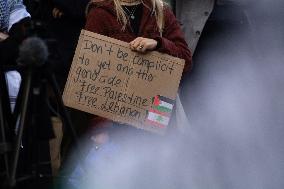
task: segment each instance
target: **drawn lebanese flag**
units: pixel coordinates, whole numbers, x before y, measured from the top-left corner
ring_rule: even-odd
[[[155,96],[153,100],[153,105],[151,109],[150,109],[148,113],[147,120],[146,120],[149,124],[157,126],[163,128],[167,126],[169,124],[170,118],[171,113],[173,108],[173,104],[165,101],[170,101],[165,98],[160,96]]]

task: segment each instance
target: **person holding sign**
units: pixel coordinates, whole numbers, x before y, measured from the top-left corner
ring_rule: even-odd
[[[157,51],[171,55],[185,60],[185,65],[183,75],[192,69],[191,53],[185,40],[184,35],[181,30],[180,25],[170,7],[166,3],[161,0],[92,0],[88,5],[86,10],[87,16],[85,28],[86,30],[123,41],[128,42],[131,50],[146,54],[149,51]],[[94,124],[100,125],[100,122],[106,121],[105,119],[98,117],[94,117]]]
[[[169,6],[161,0],[93,0],[88,5],[86,11],[87,15],[85,29],[91,32],[123,41],[128,43],[130,49],[138,53],[144,54],[151,51],[156,51],[180,58],[185,60],[184,74],[191,70],[192,65],[191,58],[191,53],[185,40],[178,21]],[[111,144],[115,140],[117,136],[111,135],[119,127],[113,127],[113,122],[109,119],[93,115],[90,123],[91,131],[86,134],[92,134],[91,138],[94,143],[94,155],[91,151],[88,155],[94,158],[98,157],[102,158],[100,164],[105,166],[105,162],[113,162],[113,158],[117,158],[122,150],[115,150],[106,144]],[[153,144],[153,140],[160,139],[156,134],[152,139],[150,134],[144,135],[143,131],[137,133],[136,130],[123,124],[115,123],[120,125],[118,134],[119,142],[126,145],[118,145],[115,149],[122,147],[127,150],[129,144],[132,152],[132,146],[139,146],[139,149],[146,147],[148,152],[147,146],[140,143],[149,143]],[[137,98],[137,100],[132,100],[128,104],[135,105],[134,101],[140,106],[139,102],[143,102],[143,99],[132,94],[129,95],[120,93],[117,98],[120,98],[120,102],[126,104],[122,98],[127,99],[132,99]],[[159,96],[155,96],[155,105],[164,109],[173,109],[173,104],[167,103]],[[82,176],[83,172],[80,171],[82,167],[79,164],[71,175],[77,178],[84,178],[89,176]],[[91,164],[86,162],[87,170],[96,170],[95,174],[99,175],[106,170],[101,170],[91,166],[96,164],[93,160]],[[70,182],[74,187],[82,188],[81,184],[85,184],[84,181],[79,181],[79,186],[77,181],[71,178]],[[110,63],[105,63],[100,65],[100,69],[110,69]],[[111,94],[111,87],[105,87],[105,94]],[[92,86],[95,91],[96,86],[92,82],[87,85]],[[109,158],[104,159],[105,152],[107,150]],[[114,99],[114,92],[108,97]],[[125,137],[125,133],[130,133],[129,137]],[[99,49],[95,44],[92,48]],[[74,81],[78,82],[80,75]],[[131,136],[136,138],[130,141]],[[95,105],[96,101],[94,101],[95,107],[103,107]],[[144,136],[138,140],[136,139],[141,136]],[[173,124],[169,123],[171,128]],[[124,137],[120,137],[122,133]],[[116,85],[115,82],[111,84]],[[66,102],[70,100],[66,99]],[[126,127],[128,129],[122,129]],[[131,133],[132,131],[136,134]]]
[[[92,0],[87,7],[87,20],[85,29],[90,31],[128,42],[132,50],[144,53],[148,51],[154,50],[184,59],[186,63],[184,71],[188,71],[192,68],[191,59],[191,53],[185,40],[179,24],[169,6],[168,6],[161,0]]]

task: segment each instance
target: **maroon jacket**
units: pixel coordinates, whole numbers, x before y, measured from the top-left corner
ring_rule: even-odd
[[[121,30],[122,26],[117,20],[116,13],[113,1],[109,0],[106,0],[99,3],[93,3],[88,12],[87,17],[85,28],[87,30],[107,36],[121,40],[127,42],[133,41],[136,37],[142,37],[154,39],[159,41],[160,46],[156,50],[160,52],[184,59],[186,64],[185,65],[184,71],[189,71],[192,67],[192,60],[191,53],[185,40],[179,24],[176,19],[169,7],[166,7],[164,12],[165,24],[163,33],[161,38],[157,25],[155,17],[152,13],[152,10],[147,7],[151,7],[151,3],[150,0],[143,0],[146,6],[143,6],[143,13],[139,31],[138,35],[135,35],[132,31],[129,24],[125,31]]]

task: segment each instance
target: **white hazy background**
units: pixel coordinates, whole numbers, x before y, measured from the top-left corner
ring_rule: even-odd
[[[136,138],[125,135],[120,136],[128,146],[120,154],[114,154],[101,168],[105,171],[94,170],[94,175],[87,179],[82,188],[107,189],[221,189],[284,189],[284,71],[284,10],[283,1],[273,0],[256,1],[245,10],[250,25],[251,35],[246,32],[227,36],[226,42],[221,41],[204,50],[208,56],[202,59],[211,62],[201,66],[196,76],[186,84],[186,110],[189,115],[190,124],[187,128],[187,133],[176,137],[170,136],[161,143],[157,143],[152,140]]]

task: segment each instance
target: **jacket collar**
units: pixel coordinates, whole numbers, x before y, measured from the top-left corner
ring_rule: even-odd
[[[92,3],[93,3],[95,7],[103,7],[107,9],[113,11],[111,12],[116,13],[115,8],[115,6],[113,0],[107,0],[99,1],[93,0]],[[153,12],[152,3],[151,5],[151,0],[141,0],[144,6],[150,13]]]
[[[146,25],[148,21],[151,16],[154,16],[154,11],[152,7],[151,0],[142,0],[143,6],[144,4],[143,8],[142,19],[140,23],[139,31],[138,36],[142,31],[142,27],[143,29]],[[113,0],[107,0],[99,1],[93,0],[93,6],[103,8],[110,12],[111,14],[116,15],[115,5],[114,4]],[[129,30],[130,29],[129,26],[127,26]]]

